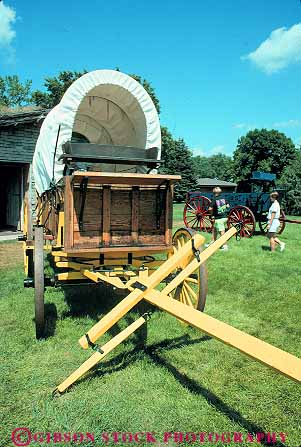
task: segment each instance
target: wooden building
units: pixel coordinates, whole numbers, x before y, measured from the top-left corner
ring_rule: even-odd
[[[232,182],[229,182],[221,180],[209,178],[198,178],[197,181],[197,185],[196,190],[198,190],[204,192],[209,192],[211,193],[214,187],[219,187],[225,192],[233,192],[236,190],[237,184]]]
[[[23,203],[25,194],[30,194],[32,201],[35,201],[35,196],[31,172],[31,166],[33,155],[41,124],[49,110],[36,110],[34,111],[19,112],[4,114],[0,115],[0,229],[15,230],[23,230]]]

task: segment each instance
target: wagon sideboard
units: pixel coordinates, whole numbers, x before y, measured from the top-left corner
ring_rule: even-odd
[[[179,176],[142,174],[92,172],[85,172],[77,171],[72,175],[65,177],[64,198],[64,238],[63,243],[65,252],[79,252],[91,251],[100,253],[118,251],[136,252],[140,250],[165,251],[172,246],[172,210],[173,184],[182,178]]]

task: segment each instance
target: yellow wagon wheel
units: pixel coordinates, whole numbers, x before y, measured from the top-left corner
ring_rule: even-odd
[[[198,268],[189,276],[174,290],[169,294],[172,298],[176,299],[186,305],[194,308],[200,311],[203,311],[205,306],[207,291],[207,269],[205,264],[203,264]],[[188,228],[184,228],[177,230],[173,236],[173,248],[175,253],[187,242],[192,238],[195,233],[194,231]],[[190,261],[191,257],[179,265],[176,273],[184,269]]]

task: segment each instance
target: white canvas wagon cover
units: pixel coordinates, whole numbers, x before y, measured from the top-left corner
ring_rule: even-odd
[[[156,109],[149,95],[139,83],[129,76],[120,72],[112,70],[97,70],[83,75],[70,86],[62,98],[60,103],[49,112],[41,127],[35,150],[33,161],[33,170],[37,192],[41,194],[50,189],[52,184],[59,182],[63,176],[64,165],[59,159],[63,152],[62,145],[71,139],[73,134],[79,134],[91,143],[138,147],[144,149],[155,147],[159,148],[158,159],[160,159],[161,141],[160,123]],[[133,169],[133,166],[109,165],[103,165],[102,170],[118,172]],[[137,166],[138,172],[145,172],[142,167]]]

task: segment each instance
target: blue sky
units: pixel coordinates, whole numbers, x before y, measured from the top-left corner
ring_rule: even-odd
[[[168,127],[175,137],[183,137],[195,154],[209,155],[219,152],[231,154],[236,146],[238,138],[254,127],[276,128],[292,138],[296,144],[301,144],[301,4],[299,0],[185,0],[154,0],[150,2],[134,0],[116,0],[112,2],[100,0],[79,1],[57,0],[46,1],[0,0],[0,75],[17,74],[23,80],[32,79],[34,88],[42,88],[43,77],[56,75],[60,70],[89,70],[119,67],[124,73],[136,73],[150,81],[155,89],[161,104],[161,123]]]

